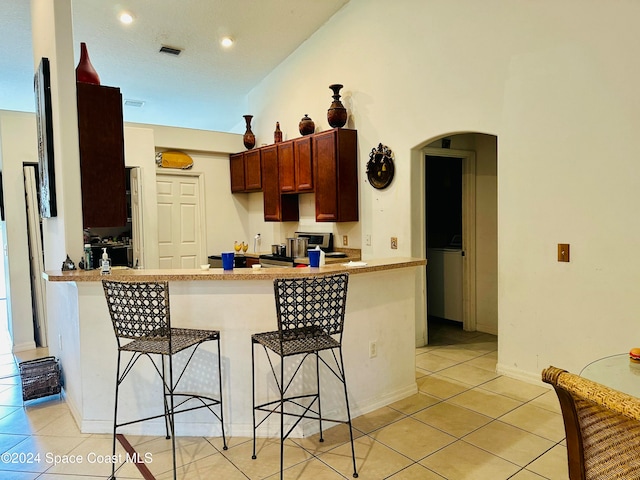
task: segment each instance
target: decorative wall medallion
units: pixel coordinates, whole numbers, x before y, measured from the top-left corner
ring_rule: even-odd
[[[374,188],[383,189],[387,187],[392,181],[394,174],[393,152],[386,146],[379,144],[377,148],[373,148],[369,156],[369,160],[367,164],[367,176],[370,183]]]

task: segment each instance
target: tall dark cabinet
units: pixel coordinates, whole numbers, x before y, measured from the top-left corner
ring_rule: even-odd
[[[357,144],[357,131],[339,128],[333,129],[313,135],[313,158],[315,178],[316,222],[343,222],[358,221],[358,215]]]
[[[125,176],[122,101],[119,88],[77,82],[78,129],[81,177],[83,224],[84,228],[127,226],[126,181]]]

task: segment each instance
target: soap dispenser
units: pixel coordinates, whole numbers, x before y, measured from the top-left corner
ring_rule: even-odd
[[[111,273],[111,269],[110,260],[106,251],[106,247],[104,247],[103,250],[101,264],[101,274],[109,274]]]

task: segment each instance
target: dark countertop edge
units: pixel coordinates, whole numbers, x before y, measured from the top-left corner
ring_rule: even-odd
[[[262,268],[258,269],[246,268],[225,271],[220,268],[212,268],[208,270],[192,269],[161,269],[147,270],[119,269],[115,270],[109,275],[100,275],[99,270],[87,271],[49,271],[43,272],[42,277],[49,282],[93,282],[108,279],[136,281],[209,281],[232,280],[238,281],[251,280],[272,280],[276,278],[284,278],[301,277],[346,272],[353,274],[369,273],[404,268],[423,266],[427,263],[426,259],[407,257],[368,260],[366,266],[346,266],[342,264],[333,264],[315,268],[308,267],[298,268]]]

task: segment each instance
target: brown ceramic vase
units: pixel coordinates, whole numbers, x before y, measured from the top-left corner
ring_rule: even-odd
[[[274,132],[274,143],[278,143],[282,142],[283,136],[282,131],[281,131],[279,122],[276,122],[276,128]]]
[[[307,135],[312,134],[315,132],[315,124],[311,118],[306,114],[304,116],[299,123],[299,131],[303,136]]]
[[[243,136],[243,143],[247,149],[252,149],[255,145],[256,140],[254,135],[251,129],[251,121],[253,117],[252,115],[243,115],[246,123],[246,130]]]
[[[343,105],[340,100],[340,96],[339,92],[343,85],[339,84],[333,84],[328,87],[333,91],[333,102],[328,110],[327,115],[328,122],[330,126],[335,128],[342,127],[346,124],[347,120],[347,110]]]

